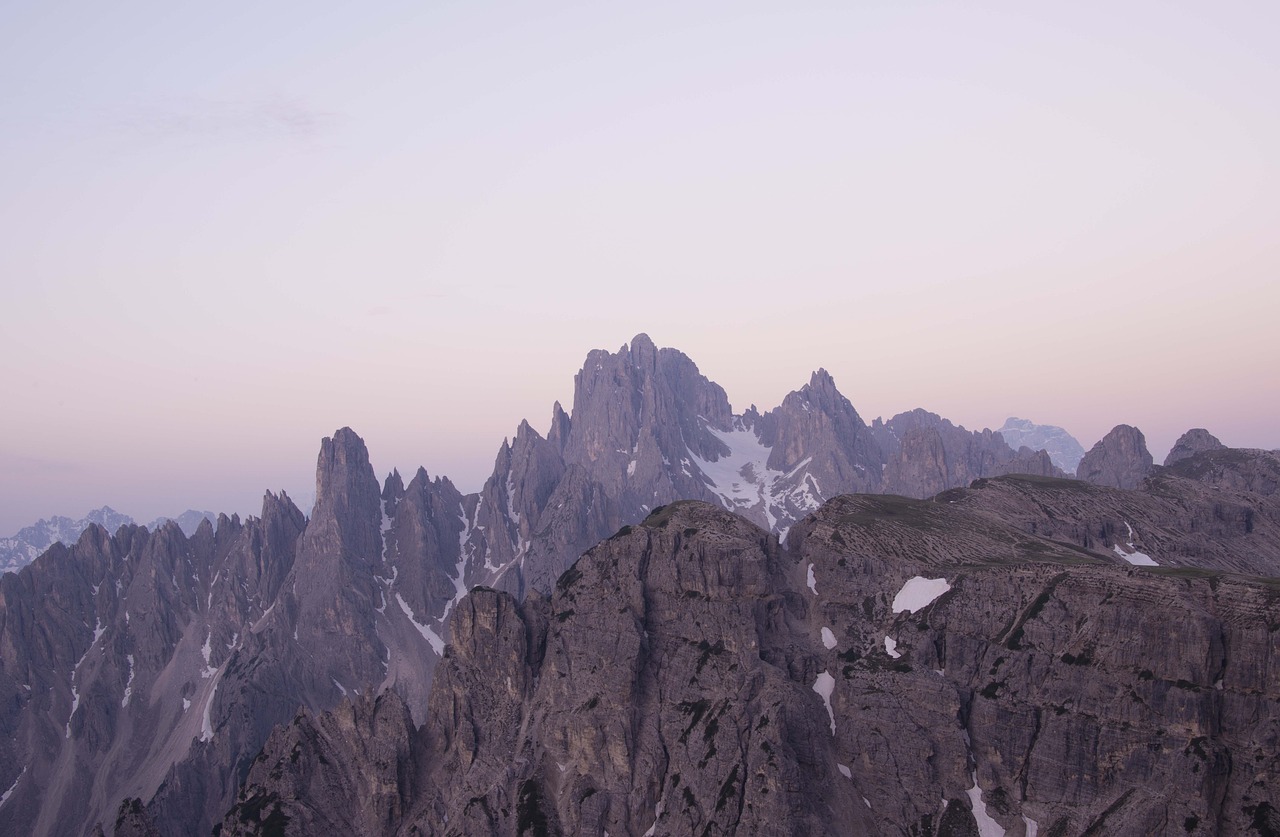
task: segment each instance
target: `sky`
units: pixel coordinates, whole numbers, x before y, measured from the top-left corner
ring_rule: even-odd
[[[545,434],[554,400],[571,405],[573,377],[591,348],[616,349],[639,332],[686,352],[738,409],[771,407],[824,366],[866,420],[923,406],[971,429],[998,428],[1010,414],[1067,428],[1087,449],[1118,422],[1141,427],[1158,462],[1183,430],[1202,425],[1232,446],[1280,448],[1280,154],[1280,5],[1271,2],[507,4],[480,2],[131,4],[5,0],[0,22],[0,536],[54,513],[76,516],[105,503],[142,521],[192,508],[256,514],[265,489],[310,497],[320,438],[349,425],[365,438],[379,474],[422,466],[472,492],[490,473],[498,446],[526,418]]]

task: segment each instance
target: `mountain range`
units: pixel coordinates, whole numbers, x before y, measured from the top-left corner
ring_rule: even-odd
[[[309,519],[286,494],[266,493],[259,517],[220,516],[195,528],[90,525],[72,545],[55,544],[29,566],[0,578],[0,833],[47,834],[365,833],[370,834],[737,833],[997,834],[1153,833],[1275,833],[1280,661],[1273,661],[1280,600],[1280,462],[1272,453],[1212,447],[1198,432],[1179,441],[1188,455],[1157,469],[1136,429],[1117,427],[1067,477],[1044,450],[1012,449],[998,432],[970,432],[922,409],[866,424],[822,369],[773,410],[738,413],[687,356],[638,336],[616,352],[592,351],[576,377],[572,412],[556,404],[545,437],[525,421],[499,449],[491,478],[473,495],[424,470],[376,480],[363,439],[346,427],[320,443],[315,504]]]
[[[21,529],[12,537],[0,538],[0,573],[16,571],[29,563],[56,543],[67,545],[75,542],[86,529],[93,525],[100,526],[109,532],[114,532],[122,526],[136,523],[132,517],[119,513],[107,505],[78,519],[59,516],[43,519]],[[175,518],[160,517],[148,524],[146,528],[154,530],[172,518],[188,536],[192,536],[202,520],[216,521],[214,512],[188,510]]]

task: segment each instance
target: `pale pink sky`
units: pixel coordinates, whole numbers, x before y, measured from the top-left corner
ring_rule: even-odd
[[[1087,447],[1120,421],[1142,427],[1158,460],[1184,429],[1203,425],[1233,446],[1280,447],[1280,343],[1273,324],[1280,304],[1280,108],[1280,8],[1271,3],[922,4],[649,4],[627,8],[566,4],[261,4],[50,4],[20,0],[0,7],[0,535],[48,514],[76,515],[105,503],[142,520],[192,507],[255,513],[263,489],[310,492],[319,438],[346,424],[365,436],[378,469],[426,467],[473,491],[488,473],[498,445],[524,417],[545,432],[552,401],[571,402],[573,376],[589,348],[616,348],[640,330],[689,354],[736,406],[771,407],[823,365],[867,420],[922,405],[970,428],[997,427],[1011,414],[1066,427]]]

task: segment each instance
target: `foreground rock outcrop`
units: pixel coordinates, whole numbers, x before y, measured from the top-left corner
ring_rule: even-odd
[[[363,699],[334,713],[300,716],[273,735],[223,826],[223,834],[302,833],[357,809],[367,815],[342,823],[356,834],[977,834],[997,825],[1008,834],[1265,834],[1280,787],[1280,590],[1270,581],[1207,571],[1134,567],[1109,555],[997,523],[978,499],[982,487],[935,502],[868,496],[840,497],[794,526],[785,549],[766,531],[703,503],[670,504],[594,548],[559,579],[552,595],[519,602],[499,591],[475,589],[458,608],[452,643],[434,682],[427,723],[415,728],[393,699]],[[352,779],[298,779],[298,764],[315,776],[358,776],[376,795]],[[336,729],[369,729],[358,745]]]

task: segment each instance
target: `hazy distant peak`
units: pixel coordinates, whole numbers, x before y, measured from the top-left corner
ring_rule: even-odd
[[[1064,429],[1058,426],[1037,424],[1029,420],[1010,416],[998,431],[1010,447],[1016,449],[1024,446],[1034,450],[1046,450],[1055,466],[1070,474],[1074,474],[1085,452],[1080,442]]]
[[[114,533],[120,526],[135,524],[133,519],[116,511],[107,505],[87,513],[81,518],[76,520],[63,516],[56,516],[38,521],[22,529],[10,538],[0,538],[0,572],[16,571],[30,562],[54,543],[73,544],[88,527],[97,524],[110,533]]]

